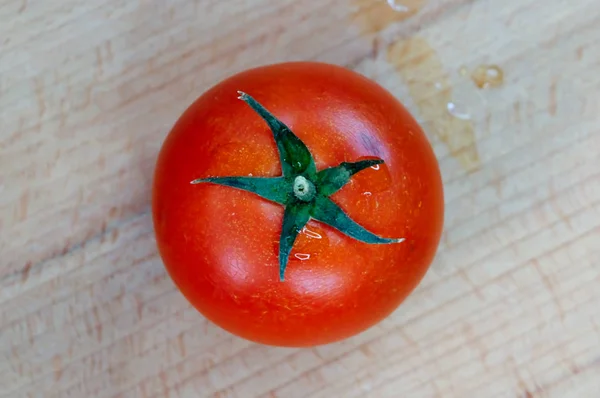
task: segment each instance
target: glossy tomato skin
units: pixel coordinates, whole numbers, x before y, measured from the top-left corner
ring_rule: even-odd
[[[390,314],[419,283],[432,261],[439,242],[443,221],[443,190],[438,164],[431,147],[417,122],[394,97],[374,82],[345,68],[326,64],[305,62],[270,65],[245,71],[229,78],[207,91],[185,111],[165,140],[156,165],[153,190],[153,217],[158,247],[168,272],[185,297],[206,317],[229,332],[259,343],[282,346],[313,346],[337,341],[364,331]],[[281,172],[277,149],[268,125],[246,104],[237,99],[237,90],[248,93],[286,124],[307,145],[320,169],[367,157],[380,157],[386,164],[357,173],[349,184],[331,197],[358,223],[379,236],[407,239],[401,243],[379,245],[362,243],[312,219],[294,245],[283,283],[278,278],[278,243],[284,208],[248,192],[211,184],[191,185],[191,180],[212,176],[279,176]]]

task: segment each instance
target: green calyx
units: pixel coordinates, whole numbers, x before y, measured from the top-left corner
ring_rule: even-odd
[[[279,177],[213,177],[193,180],[191,184],[212,183],[248,191],[285,207],[279,246],[279,266],[280,280],[283,281],[288,259],[297,236],[311,218],[326,224],[355,239],[370,244],[385,244],[401,242],[405,239],[393,239],[380,237],[370,232],[354,221],[337,205],[328,197],[348,183],[353,175],[367,168],[384,163],[381,159],[365,160],[352,163],[344,162],[337,166],[317,171],[313,156],[303,142],[282,122],[246,93],[239,92],[239,98],[248,104],[268,125],[272,131],[278,149],[283,175]]]
[[[299,175],[294,178],[293,185],[293,193],[295,197],[299,200],[303,202],[311,202],[314,198],[317,192],[315,186],[312,182],[302,175]]]

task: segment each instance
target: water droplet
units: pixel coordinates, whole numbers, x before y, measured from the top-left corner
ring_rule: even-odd
[[[448,102],[447,105],[447,109],[450,114],[455,117],[459,119],[466,120],[470,120],[471,116],[467,107],[459,102]]]
[[[298,259],[302,261],[308,260],[311,257],[310,254],[302,253],[295,253],[294,256]]]
[[[380,165],[378,164],[377,164],[370,167],[374,170],[378,170],[380,169]]]
[[[362,193],[364,194],[362,195],[368,196],[372,196],[372,193],[367,191]]]
[[[474,83],[480,88],[485,89],[490,88],[494,88],[498,87],[502,85],[504,80],[504,74],[501,68],[496,65],[479,65],[473,72],[471,76]]]
[[[402,12],[407,12],[410,10],[409,9],[406,5],[400,4],[401,3],[397,0],[387,0],[388,5],[395,11]]]
[[[329,239],[326,231],[322,229],[316,224],[310,222],[302,229],[294,243],[294,253],[298,253],[302,256],[307,256],[303,253],[309,253],[312,258],[318,257],[324,250],[328,250],[330,246],[329,243]]]
[[[427,0],[350,0],[352,7],[352,20],[359,25],[363,34],[369,34],[381,32],[393,24],[410,18],[422,9]]]
[[[302,231],[303,233],[312,238],[317,239],[322,239],[322,235],[314,231],[309,230],[307,227],[304,227]]]
[[[249,173],[248,176],[253,176],[253,174],[251,173]]]
[[[302,166],[301,162],[297,162],[298,167],[301,167]]]

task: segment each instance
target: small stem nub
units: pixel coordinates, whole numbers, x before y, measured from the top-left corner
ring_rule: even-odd
[[[311,201],[314,197],[316,193],[316,189],[313,183],[306,178],[300,175],[295,178],[293,184],[293,191],[296,198],[302,201],[307,202]]]

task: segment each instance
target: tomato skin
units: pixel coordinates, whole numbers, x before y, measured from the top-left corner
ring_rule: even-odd
[[[348,69],[322,63],[299,62],[270,65],[245,71],[226,79],[203,94],[185,111],[166,138],[157,160],[153,190],[153,216],[158,248],[168,272],[185,297],[206,317],[229,332],[259,343],[281,346],[312,346],[334,342],[359,333],[374,325],[393,312],[422,279],[435,255],[443,225],[443,190],[438,164],[428,141],[417,122],[397,100],[379,85]],[[190,185],[191,180],[212,176],[280,176],[281,171],[276,144],[268,127],[258,115],[237,97],[237,91],[244,91],[255,98],[287,125],[308,147],[315,159],[318,170],[367,157],[378,157],[386,161],[378,170],[368,169],[356,174],[348,185],[330,197],[354,220],[375,234],[385,237],[406,238],[403,243],[380,245],[359,242],[324,224],[311,220],[296,242],[288,263],[285,282],[278,280],[278,244],[284,208],[246,191],[215,185]]]

